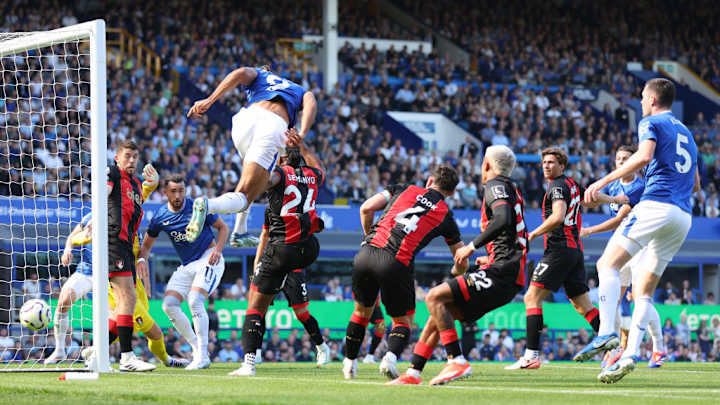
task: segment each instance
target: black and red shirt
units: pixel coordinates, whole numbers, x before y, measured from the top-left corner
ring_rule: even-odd
[[[399,262],[407,266],[413,265],[415,255],[427,245],[435,237],[442,235],[449,246],[460,242],[460,232],[451,211],[444,200],[444,196],[438,191],[431,189],[427,189],[412,185],[390,185],[386,189],[390,196],[390,200],[380,218],[373,226],[370,232],[363,240],[367,243],[392,253]]]
[[[582,251],[583,247],[579,237],[579,231],[582,226],[582,221],[580,209],[580,203],[584,192],[584,188],[576,183],[573,179],[563,175],[561,175],[550,182],[548,189],[544,197],[542,207],[543,220],[546,220],[552,213],[552,206],[554,201],[561,200],[565,201],[567,207],[563,225],[549,232],[544,235],[544,243],[546,251],[559,248],[572,248]]]
[[[288,165],[284,165],[273,169],[280,177],[280,182],[267,191],[269,201],[265,213],[265,226],[268,230],[270,242],[288,244],[304,241],[314,233],[324,230],[324,224],[321,218],[317,216],[315,206],[319,188],[323,183],[325,178],[323,171],[317,168],[302,165],[296,168]]]
[[[498,276],[515,283],[520,286],[525,287],[525,268],[527,257],[527,230],[524,220],[524,201],[519,191],[509,178],[502,176],[498,176],[485,183],[483,203],[481,213],[481,231],[485,232],[490,221],[493,217],[493,210],[504,205],[508,205],[515,219],[509,224],[490,242],[485,245],[491,263],[519,262],[520,265],[516,274],[498,274]]]
[[[142,202],[142,185],[140,179],[121,170],[117,165],[108,167],[108,186],[113,187],[108,199],[108,220],[109,242],[118,241],[132,246],[143,215]]]

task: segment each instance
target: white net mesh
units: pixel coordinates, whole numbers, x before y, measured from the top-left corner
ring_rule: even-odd
[[[90,210],[90,60],[88,39],[57,40],[54,36],[41,33],[0,33],[0,369],[25,368],[41,369],[81,365],[80,350],[89,345],[92,311],[88,294],[80,295],[69,311],[69,326],[64,336],[55,336],[57,315],[53,315],[49,326],[33,331],[20,325],[19,311],[23,303],[36,298],[44,300],[56,314],[61,291],[68,292],[67,280],[76,270],[82,254],[88,254],[89,250],[75,248],[72,263],[63,267],[61,260],[68,234]],[[56,339],[65,341],[67,360],[52,364],[44,363],[58,345]]]

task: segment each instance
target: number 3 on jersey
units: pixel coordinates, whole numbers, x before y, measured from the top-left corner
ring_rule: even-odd
[[[302,194],[300,190],[295,185],[291,185],[286,188],[284,194],[287,195],[293,195],[293,199],[284,204],[281,209],[280,216],[286,216],[290,214],[290,210],[298,206],[302,201]],[[308,187],[308,192],[303,205],[303,209],[301,213],[307,213],[311,211],[315,210],[315,200],[313,199],[314,189]]]
[[[397,214],[394,219],[396,223],[404,225],[403,230],[406,234],[408,234],[416,230],[418,226],[417,225],[421,217],[427,209],[427,208],[420,206],[415,206],[407,209]]]

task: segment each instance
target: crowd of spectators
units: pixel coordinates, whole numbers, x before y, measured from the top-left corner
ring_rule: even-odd
[[[405,0],[396,0],[403,9],[417,17],[420,21],[466,49],[477,62],[479,71],[491,81],[501,82],[518,81],[541,83],[551,80],[570,81],[611,88],[619,85],[615,76],[622,76],[627,62],[637,61],[649,66],[654,59],[677,60],[689,66],[715,88],[720,88],[720,55],[717,46],[706,46],[717,42],[717,32],[712,28],[719,15],[713,0],[697,0],[682,4],[669,0],[630,3],[616,0],[602,2],[580,1],[529,2],[522,0],[512,0],[499,7],[493,1],[467,2],[456,0],[428,4]]]

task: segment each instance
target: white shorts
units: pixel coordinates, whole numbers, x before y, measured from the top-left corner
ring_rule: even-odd
[[[76,300],[81,298],[92,290],[92,276],[86,275],[76,271],[76,272],[71,275],[62,288],[68,288],[74,292]]]
[[[684,242],[690,229],[692,216],[675,205],[653,201],[645,200],[636,205],[615,231],[609,243],[615,243],[621,246],[633,257],[637,256],[640,250],[646,247],[639,260],[635,264],[638,268],[637,274],[650,271],[658,276],[662,275],[667,265],[673,258]]]
[[[244,162],[249,161],[254,162],[271,172],[280,156],[284,152],[287,139],[285,132],[288,128],[287,123],[278,115],[256,105],[241,109],[232,119],[232,139],[237,150]]]
[[[624,330],[630,330],[632,317],[630,316],[622,316],[621,319],[621,329]]]
[[[186,299],[192,287],[196,287],[205,290],[209,295],[217,288],[223,275],[225,266],[223,256],[221,256],[219,261],[214,266],[208,265],[208,259],[210,254],[214,248],[210,248],[204,252],[202,257],[186,265],[180,265],[172,275],[166,287],[166,291],[175,291],[179,293]]]

